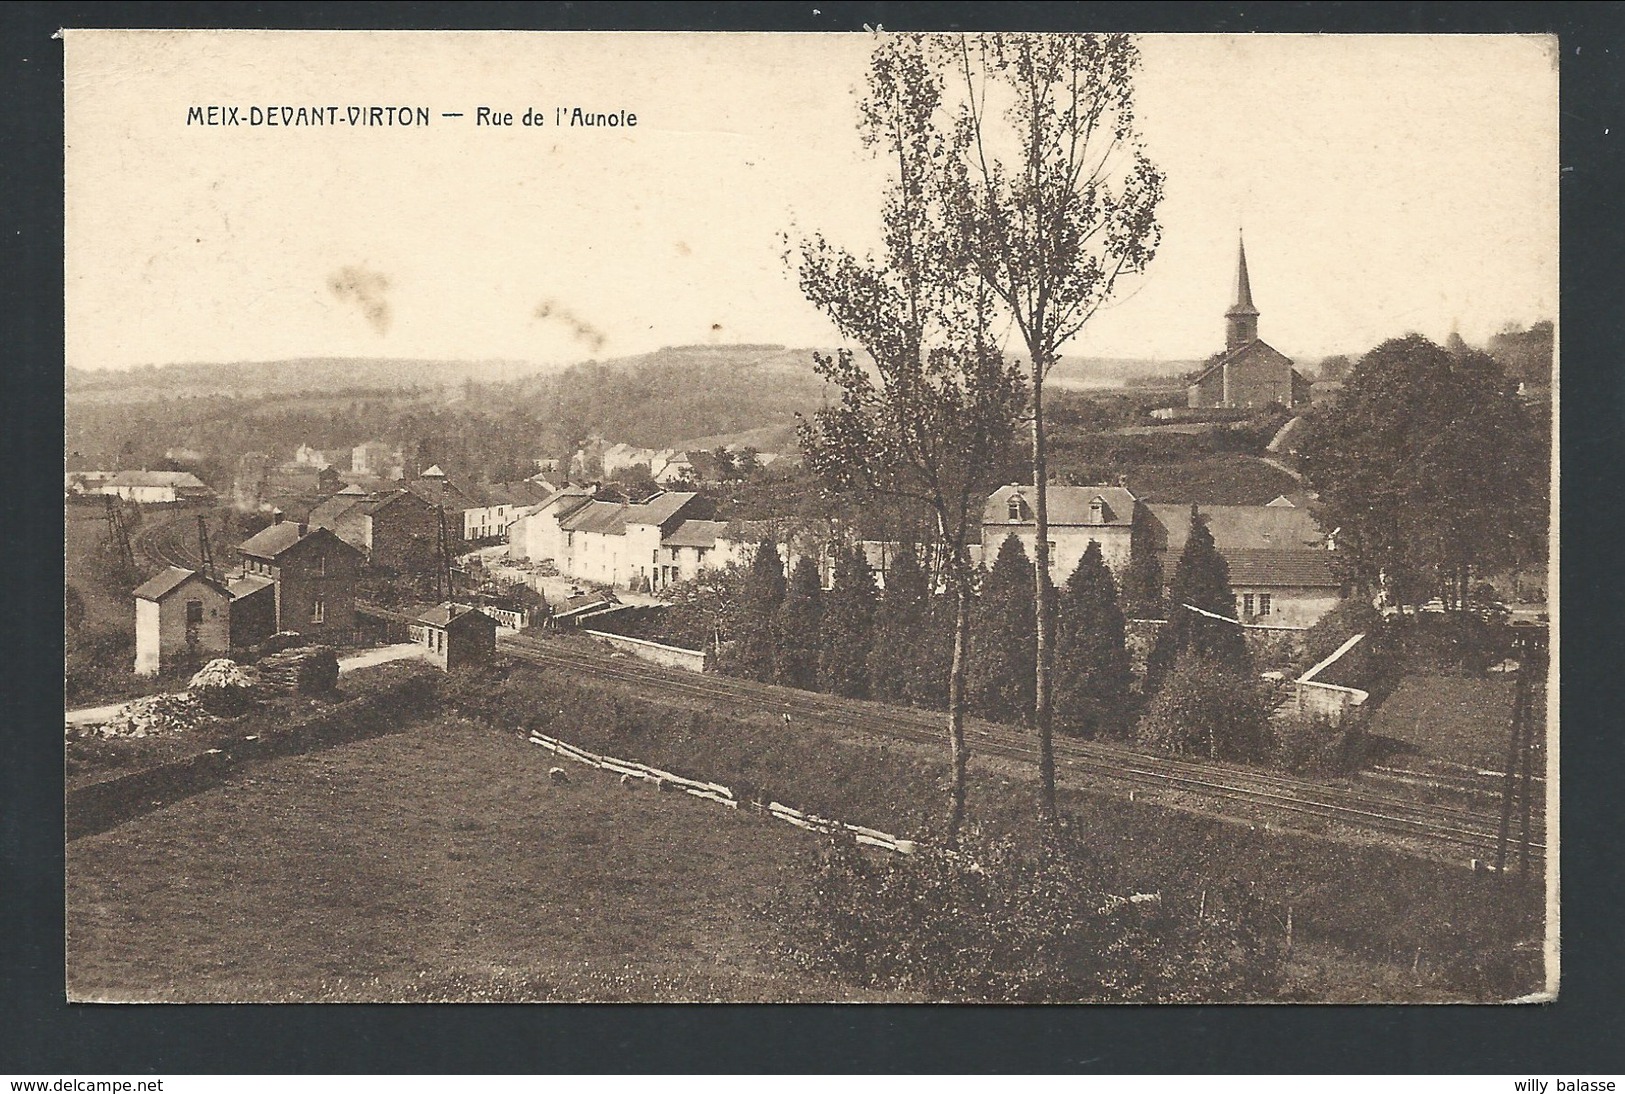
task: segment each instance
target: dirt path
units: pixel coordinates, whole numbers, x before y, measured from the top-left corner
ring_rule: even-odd
[[[340,675],[353,670],[404,659],[422,658],[426,652],[423,647],[413,643],[399,643],[367,650],[339,659]],[[128,705],[132,700],[88,708],[65,711],[65,723],[69,725],[97,724],[109,721]]]

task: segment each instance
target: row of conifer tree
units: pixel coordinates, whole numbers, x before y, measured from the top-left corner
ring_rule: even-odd
[[[1262,746],[1261,701],[1254,684],[1251,660],[1235,616],[1226,565],[1201,521],[1196,519],[1168,590],[1164,616],[1139,689],[1131,667],[1122,597],[1097,543],[1091,542],[1073,573],[1055,595],[1053,714],[1060,731],[1083,737],[1138,737],[1170,751],[1249,759]],[[832,694],[940,709],[945,705],[953,626],[952,597],[930,595],[930,579],[914,549],[905,543],[891,559],[882,590],[861,547],[854,545],[837,553],[831,587],[824,588],[816,559],[801,556],[786,577],[777,548],[764,541],[746,572],[720,669],[733,675]],[[1035,633],[1032,561],[1017,538],[1008,537],[982,579],[972,616],[966,700],[971,714],[994,721],[1018,724],[1029,721],[1034,704]],[[1215,718],[1235,725],[1214,727]]]

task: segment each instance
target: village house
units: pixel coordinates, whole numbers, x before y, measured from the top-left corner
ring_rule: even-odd
[[[302,443],[295,451],[294,458],[295,465],[313,467],[319,470],[334,467],[337,462],[332,455]]]
[[[196,667],[210,656],[223,654],[230,649],[230,593],[223,584],[193,570],[171,566],[135,589],[135,674],[152,676],[181,666]]]
[[[402,483],[405,488],[424,501],[432,508],[444,510],[449,537],[460,542],[465,538],[464,533],[467,523],[466,515],[469,510],[481,507],[482,503],[472,492],[456,485],[438,465],[432,465],[418,478]]]
[[[592,487],[569,486],[561,488],[532,510],[510,523],[507,532],[509,544],[508,557],[533,562],[547,560],[557,562],[563,552],[564,538],[560,521],[575,510],[593,500],[596,492]]]
[[[330,529],[337,537],[362,552],[368,564],[376,568],[406,573],[431,571],[437,564],[439,544],[439,518],[434,508],[414,493],[403,488],[372,493],[359,486],[349,486],[327,499],[310,512],[310,526]],[[448,515],[448,534],[452,534]]]
[[[1188,385],[1187,398],[1189,408],[1262,408],[1277,404],[1291,408],[1308,403],[1311,397],[1311,383],[1293,368],[1293,361],[1258,338],[1258,311],[1252,301],[1244,244],[1239,249],[1234,303],[1226,313],[1226,348]]]
[[[1090,542],[1099,543],[1104,562],[1120,580],[1131,561],[1136,547],[1136,531],[1142,515],[1142,502],[1124,486],[1053,486],[1046,488],[1052,581],[1064,585],[1076,568]],[[1014,484],[997,489],[986,502],[982,525],[982,557],[990,566],[1008,537],[1018,538],[1029,559],[1036,557],[1036,518],[1033,506],[1035,491],[1031,485]]]
[[[350,642],[355,629],[355,588],[364,559],[361,551],[338,537],[330,529],[283,521],[264,529],[237,547],[243,572],[230,583],[239,592],[232,606],[245,601],[245,619],[258,620],[258,626],[244,623],[233,636],[242,645],[253,644],[276,632],[297,632],[313,640],[336,644]],[[268,632],[252,633],[263,629],[266,618],[271,622]]]
[[[215,492],[191,473],[174,471],[117,471],[100,488],[101,493],[110,494],[141,504],[170,504],[183,502],[212,503],[215,499]]]
[[[450,671],[465,665],[479,664],[488,661],[495,654],[497,621],[475,606],[445,602],[419,616],[409,627],[410,640],[424,647],[430,659],[444,671]]]
[[[1307,628],[1343,599],[1344,587],[1332,568],[1334,543],[1320,529],[1309,509],[1284,495],[1263,506],[1199,506],[1198,515],[1230,569],[1230,584],[1236,595],[1237,618],[1244,622],[1287,628]],[[1158,557],[1165,585],[1170,582],[1190,532],[1191,512],[1190,505],[1147,504],[1143,546]]]
[[[464,511],[463,538],[471,543],[506,537],[509,524],[546,502],[553,491],[540,483],[529,480],[521,480],[516,482],[487,484],[478,488],[480,503]]]
[[[404,461],[400,449],[378,442],[365,442],[351,448],[350,467],[352,473],[359,476],[374,476],[386,479],[401,479],[404,473]]]

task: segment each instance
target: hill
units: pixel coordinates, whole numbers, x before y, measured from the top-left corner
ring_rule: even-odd
[[[400,358],[334,358],[315,357],[268,361],[147,365],[125,370],[66,369],[64,391],[70,400],[127,403],[162,398],[217,396],[251,397],[308,392],[359,391],[386,392],[419,388],[458,387],[469,381],[480,383],[511,381],[541,371],[546,367],[529,361],[499,360],[443,360]]]

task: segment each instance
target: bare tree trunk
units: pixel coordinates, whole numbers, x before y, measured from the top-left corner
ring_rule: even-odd
[[[948,693],[948,722],[952,771],[951,805],[948,826],[948,842],[950,847],[957,846],[966,810],[968,755],[964,733],[965,711],[965,682],[968,664],[968,637],[971,609],[971,593],[967,576],[961,573],[955,579],[956,605],[953,644]]]
[[[1047,510],[1047,455],[1043,419],[1043,363],[1035,354],[1032,371],[1032,459],[1034,486],[1035,542],[1035,692],[1034,723],[1038,738],[1040,786],[1039,807],[1040,822],[1048,829],[1056,822],[1056,782],[1051,720],[1051,632],[1049,524]]]

